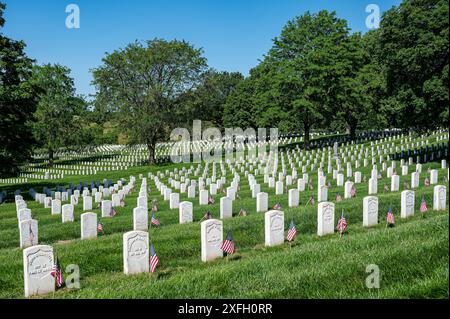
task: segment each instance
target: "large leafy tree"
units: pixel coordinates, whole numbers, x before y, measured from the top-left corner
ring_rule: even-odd
[[[384,65],[386,77],[386,96],[382,109],[389,120],[389,124],[407,129],[411,128],[428,129],[439,125],[448,126],[449,90],[449,5],[448,0],[405,0],[400,5],[389,10],[384,14],[381,24],[379,39],[380,59]]]
[[[106,103],[108,109],[118,112],[122,130],[128,133],[130,143],[139,143],[147,145],[149,152],[149,163],[154,163],[156,143],[167,136],[171,127],[183,122],[183,118],[179,101],[186,93],[197,87],[201,81],[201,76],[206,69],[206,60],[202,55],[202,50],[195,48],[186,41],[154,39],[143,43],[132,43],[123,49],[117,50],[103,58],[103,65],[93,70],[94,83],[102,103]]]
[[[32,82],[37,91],[38,101],[36,112],[34,114],[33,131],[34,135],[40,146],[44,148],[48,151],[49,161],[49,165],[53,167],[54,157],[54,153],[58,148],[70,146],[79,142],[82,128],[82,112],[85,107],[85,103],[82,98],[75,96],[75,92],[73,80],[70,76],[70,70],[60,65],[55,65],[47,64],[42,66],[35,66],[33,70]]]
[[[334,12],[321,11],[316,14],[307,13],[288,22],[282,31],[280,36],[275,38],[273,46],[266,56],[263,62],[264,75],[260,77],[262,84],[257,94],[262,99],[258,104],[263,113],[272,117],[283,115],[293,126],[302,125],[305,139],[305,147],[309,147],[309,137],[311,128],[321,122],[331,106],[339,101],[338,88],[341,79],[346,75],[348,66],[343,60],[346,53],[344,46],[349,37],[349,30],[345,21],[336,17]]]
[[[253,112],[254,105],[255,89],[251,79],[247,78],[240,81],[232,92],[228,96],[225,103],[222,117],[223,125],[224,127],[229,128],[237,127],[244,129],[251,127],[256,128],[256,118]]]
[[[210,70],[202,75],[202,84],[192,93],[192,100],[194,111],[194,118],[200,118],[204,121],[209,121],[217,127],[221,128],[223,123],[222,122],[224,108],[227,98],[235,89],[238,83],[244,78],[242,74],[238,72],[218,72],[214,70]]]
[[[20,165],[31,156],[31,150],[34,142],[30,127],[27,124],[35,109],[36,105],[35,95],[29,81],[31,74],[33,61],[27,57],[24,51],[25,44],[21,41],[16,41],[9,38],[0,33],[0,134],[1,138],[0,147],[0,176],[5,176],[17,174]],[[3,12],[6,6],[0,2],[0,29],[4,24]]]

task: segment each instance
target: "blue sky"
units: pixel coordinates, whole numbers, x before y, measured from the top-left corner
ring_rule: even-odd
[[[245,75],[271,47],[273,38],[277,36],[287,21],[307,11],[314,12],[324,9],[337,12],[338,17],[346,19],[353,31],[367,32],[365,7],[372,3],[377,4],[382,12],[402,2],[398,0],[221,0],[102,0],[0,0],[8,5],[5,13],[6,23],[2,32],[13,39],[24,40],[27,45],[26,52],[39,63],[59,63],[71,68],[78,94],[90,94],[95,92],[90,85],[92,78],[90,69],[97,67],[106,53],[125,46],[131,42],[156,38],[173,39],[184,39],[190,42],[196,47],[202,47],[209,66],[221,71],[240,71]],[[72,2],[80,7],[80,29],[67,29],[65,23],[67,15],[64,8]]]

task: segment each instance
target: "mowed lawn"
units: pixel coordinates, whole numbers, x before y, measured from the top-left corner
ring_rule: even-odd
[[[52,245],[63,267],[73,263],[79,266],[81,275],[81,289],[61,289],[46,298],[448,298],[449,253],[448,218],[448,192],[446,211],[433,211],[433,186],[425,187],[423,183],[428,168],[440,168],[440,163],[424,163],[419,188],[415,190],[415,215],[405,220],[400,218],[400,192],[384,193],[383,186],[390,183],[385,171],[378,183],[379,211],[379,225],[369,228],[362,227],[362,200],[367,194],[367,183],[355,184],[358,196],[336,203],[335,225],[343,209],[349,225],[348,233],[340,239],[338,234],[317,237],[317,205],[305,205],[312,193],[317,198],[317,174],[309,172],[315,188],[300,193],[300,207],[288,208],[287,194],[276,196],[273,189],[264,184],[261,175],[257,177],[262,191],[269,192],[269,207],[280,201],[285,215],[286,234],[290,220],[294,218],[298,232],[294,243],[271,248],[264,247],[264,214],[256,212],[256,199],[252,199],[247,179],[241,174],[241,198],[233,202],[233,211],[236,216],[241,207],[247,210],[249,216],[224,219],[224,234],[231,227],[237,250],[236,255],[206,263],[200,261],[200,220],[206,211],[210,210],[215,218],[219,218],[219,199],[223,194],[215,195],[215,205],[198,206],[198,194],[194,200],[194,223],[178,225],[178,209],[171,211],[150,179],[149,207],[153,198],[158,200],[158,218],[163,226],[149,229],[150,238],[161,261],[155,274],[123,275],[122,246],[122,234],[133,229],[132,213],[140,185],[139,175],[183,166],[138,167],[120,172],[102,172],[95,176],[70,177],[49,183],[37,182],[8,187],[0,186],[0,190],[6,189],[10,192],[8,202],[0,205],[0,298],[23,298],[23,268],[15,206],[11,193],[18,187],[25,193],[32,186],[38,192],[42,192],[42,186],[53,187],[70,183],[101,181],[104,177],[116,182],[121,176],[128,180],[130,175],[137,176],[136,187],[126,199],[126,207],[117,209],[118,214],[113,218],[99,218],[106,232],[93,240],[80,240],[80,215],[82,211],[82,200],[75,208],[75,222],[62,224],[60,215],[51,215],[50,210],[24,196],[33,216],[39,223],[39,243]],[[376,264],[380,270],[380,289],[366,287],[366,267]],[[343,187],[337,187],[331,176],[326,174],[332,185],[328,192],[329,201],[335,202],[335,192],[344,195]],[[396,228],[386,228],[385,218],[390,205],[396,219]],[[426,198],[429,210],[423,217],[419,211],[422,194]],[[400,177],[400,189],[403,190],[404,182],[410,182],[411,174]],[[369,179],[371,166],[352,170],[359,170]],[[442,180],[447,171],[439,169],[439,184],[443,184]],[[180,194],[180,201],[187,200],[187,194]],[[228,186],[233,176],[227,175]],[[92,210],[102,216],[97,208]],[[167,176],[162,180],[168,185]],[[220,178],[219,164],[217,170]]]

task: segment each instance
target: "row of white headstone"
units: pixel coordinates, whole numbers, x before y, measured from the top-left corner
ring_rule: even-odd
[[[25,295],[26,297],[38,294],[45,294],[55,291],[55,278],[49,275],[54,263],[53,247],[45,245],[39,245],[27,248],[23,252],[24,278]],[[149,235],[147,231],[148,216],[147,211],[144,207],[136,207],[134,211],[134,230],[123,234],[123,270],[125,274],[149,273]],[[201,261],[206,262],[223,257],[222,245],[223,239],[223,220],[210,219],[201,222]],[[285,233],[284,211],[272,210],[265,213],[265,246],[276,246],[284,243]],[[317,225],[317,236],[323,236],[334,233],[335,229],[335,205],[331,202],[323,202],[318,204]],[[378,224],[378,198],[374,196],[368,196],[363,199],[363,226],[368,227]],[[87,238],[97,237],[97,215],[93,213],[84,213],[82,217],[82,237]],[[401,201],[401,217],[406,218],[414,214],[414,191],[408,190],[402,192]],[[439,185],[434,187],[434,210],[446,210],[446,186]],[[189,209],[188,216],[192,222],[192,219],[192,203],[188,202],[180,207],[180,222],[185,219],[184,209]],[[144,225],[138,220],[137,215],[143,217]]]

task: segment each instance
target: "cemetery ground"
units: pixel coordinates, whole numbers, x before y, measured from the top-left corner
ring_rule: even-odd
[[[112,218],[103,218],[95,203],[92,211],[98,214],[98,221],[103,224],[104,232],[95,239],[80,240],[80,217],[83,205],[75,205],[75,222],[61,223],[61,215],[51,215],[49,209],[31,199],[25,191],[32,187],[39,191],[43,186],[52,187],[71,183],[99,181],[105,178],[115,181],[123,177],[128,180],[131,175],[135,176],[183,167],[192,164],[169,164],[159,166],[130,168],[124,171],[100,172],[94,176],[69,177],[57,180],[31,182],[19,185],[2,185],[0,189],[13,193],[15,189],[21,189],[34,218],[39,222],[39,244],[52,245],[64,272],[66,265],[75,264],[80,267],[80,289],[63,288],[39,298],[448,298],[449,253],[448,192],[446,198],[446,211],[433,211],[433,186],[423,186],[424,173],[420,179],[420,187],[415,189],[415,215],[405,219],[400,218],[400,200],[404,182],[410,182],[411,174],[401,176],[400,191],[383,193],[383,185],[392,183],[384,172],[378,182],[379,224],[371,227],[363,227],[362,200],[368,193],[368,183],[356,184],[357,196],[336,203],[334,196],[337,191],[343,196],[343,187],[338,187],[330,174],[324,173],[333,183],[328,192],[328,200],[335,203],[335,225],[343,209],[348,223],[348,231],[341,239],[337,233],[321,237],[317,236],[317,174],[310,174],[315,189],[300,192],[300,206],[288,208],[288,194],[275,195],[275,189],[263,184],[263,176],[255,176],[263,191],[269,194],[269,208],[279,201],[284,212],[285,234],[293,217],[297,227],[297,235],[291,246],[288,242],[275,247],[264,247],[264,213],[256,213],[256,199],[252,197],[248,182],[242,173],[240,196],[233,203],[233,218],[224,219],[224,231],[232,229],[237,253],[205,263],[200,258],[200,221],[207,210],[211,211],[214,219],[219,219],[220,192],[216,195],[214,205],[198,206],[198,194],[193,201],[193,223],[179,224],[179,209],[171,209],[149,177],[147,182],[151,190],[147,200],[157,199],[158,207],[157,217],[162,227],[149,226],[150,242],[154,244],[160,263],[155,273],[128,275],[123,274],[122,243],[124,233],[133,229],[133,211],[139,191],[139,180],[131,193],[125,197],[125,207],[116,207],[117,215]],[[24,298],[22,250],[19,246],[19,234],[15,202],[9,197],[8,201],[0,205],[0,298]],[[377,265],[380,270],[380,287],[369,289],[366,285],[368,265]],[[440,184],[448,172],[437,162],[423,163],[423,172],[430,168],[438,170]],[[391,206],[397,224],[392,228],[386,228],[386,213]],[[423,195],[430,209],[423,216],[418,210]],[[364,176],[370,177],[371,165],[358,168]],[[312,205],[307,203],[311,195],[315,195],[316,203]],[[237,216],[241,207],[247,211],[247,216]],[[180,202],[187,199],[187,193],[180,193]],[[232,174],[228,171],[227,180],[232,179]]]

